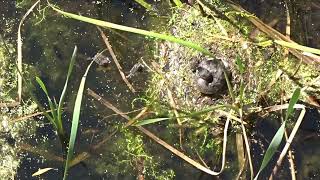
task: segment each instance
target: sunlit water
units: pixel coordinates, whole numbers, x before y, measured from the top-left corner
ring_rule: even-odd
[[[47,10],[48,15],[41,21],[41,17],[25,23],[24,32],[24,63],[32,65],[46,84],[50,94],[58,99],[63,87],[68,65],[74,46],[79,47],[78,56],[68,91],[65,118],[70,121],[75,96],[80,80],[88,63],[87,59],[104,50],[105,46],[96,27],[91,25],[64,18]],[[87,151],[93,155],[70,169],[70,179],[136,179],[136,174],[118,175],[100,169],[106,166],[110,153],[104,150],[117,148],[117,139],[126,137],[116,137],[107,142],[104,148],[95,152],[91,152],[92,146],[102,141],[104,137],[112,132],[113,124],[120,124],[125,121],[117,116],[109,116],[115,113],[107,109],[91,97],[85,94],[81,116],[81,123],[76,146],[76,153]],[[156,15],[147,13],[143,8],[131,1],[121,1],[115,0],[100,3],[100,1],[57,1],[58,5],[67,11],[124,25],[146,29],[156,29],[159,21],[164,22],[163,18],[155,22]],[[130,80],[138,92],[135,94],[131,93],[121,78],[116,67],[113,62],[106,69],[94,64],[88,76],[86,86],[105,98],[118,108],[125,112],[132,110],[132,100],[142,95],[147,85],[148,75],[147,71],[140,72]],[[40,168],[53,167],[54,169],[40,176],[44,179],[61,179],[63,172],[63,163],[55,158],[61,156],[61,148],[58,140],[49,123],[45,123],[43,126],[39,127],[35,136],[28,138],[26,143],[36,147],[44,157],[40,156],[35,153],[21,153],[22,160],[16,179],[32,179],[31,174]],[[303,179],[316,179],[320,173],[318,161],[320,150],[317,143],[319,136],[319,124],[304,124],[294,147],[297,164],[298,178]],[[147,58],[151,56],[152,43],[143,37],[134,34],[119,32],[105,30],[123,68],[124,72],[128,74],[130,70],[142,57]],[[152,143],[153,153],[168,163],[159,166],[165,170],[169,167],[175,170],[176,179],[183,179],[193,177],[192,179],[211,179],[213,178],[200,172],[153,142],[145,141]],[[316,22],[320,20],[319,11],[315,5],[308,9],[302,9],[300,15],[302,22],[301,28],[309,32],[302,37],[295,35],[300,41],[314,47],[320,46],[313,38],[319,39],[319,26]],[[245,1],[241,1],[245,7],[263,18],[272,9],[274,14],[284,13],[284,5],[265,1],[256,1],[254,5]],[[253,151],[267,145],[276,130],[274,124],[258,123],[253,137],[259,139],[263,143],[253,145]],[[22,16],[25,10],[15,8],[15,4],[10,2],[1,2],[1,11],[4,16],[0,21],[3,27],[10,27],[4,23],[5,18],[16,24]],[[230,169],[217,179],[229,179],[235,176],[237,171]],[[237,156],[229,151],[227,167],[233,166]],[[282,179],[290,178],[287,161],[284,170],[279,174]],[[47,101],[40,89],[34,91],[43,104]],[[310,109],[309,116],[311,120],[319,117],[319,112]],[[254,153],[255,162],[254,167],[259,167],[262,157]],[[7,40],[14,42],[17,24],[11,30],[14,36],[6,36]],[[165,7],[155,3],[156,8],[165,11]],[[138,108],[142,104],[137,101],[133,108]],[[265,175],[266,179],[271,169],[267,169]],[[229,145],[233,146],[235,140],[230,140]],[[281,23],[276,27],[283,31]],[[159,132],[164,129],[159,126]],[[40,117],[37,121],[44,121]],[[45,153],[48,148],[49,155]],[[261,3],[266,3],[263,7]],[[66,129],[70,129],[69,125]]]

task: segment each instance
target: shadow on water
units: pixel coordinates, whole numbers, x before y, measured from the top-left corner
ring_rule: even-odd
[[[51,96],[58,99],[63,88],[67,70],[74,46],[78,46],[77,60],[67,94],[67,108],[63,116],[67,121],[66,128],[69,132],[73,106],[80,79],[89,63],[88,60],[106,48],[98,30],[95,26],[62,17],[51,12],[44,12],[46,16],[42,21],[32,19],[24,26],[24,63],[31,65],[45,83]],[[76,13],[80,12],[83,15],[115,23],[143,29],[152,28],[151,21],[156,16],[147,14],[144,8],[131,1],[107,1],[102,3],[98,1],[56,1],[57,5],[67,11]],[[125,112],[132,110],[132,100],[140,96],[139,92],[144,90],[149,75],[145,69],[129,79],[138,92],[134,94],[129,91],[113,62],[106,67],[101,67],[97,64],[94,64],[87,78],[86,87],[90,88],[109,101],[115,106]],[[50,161],[50,156],[40,157],[34,153],[23,154],[23,160],[17,175],[17,179],[32,179],[30,172],[36,172],[39,168],[50,167],[58,168],[43,175],[43,179],[56,179],[62,176],[64,163],[57,161],[56,156],[61,156],[61,146],[50,124],[46,124],[37,129],[35,137],[29,137],[29,144],[36,146],[39,151],[47,151],[53,155]],[[90,150],[91,146],[101,141],[103,137],[112,131],[114,124],[122,124],[123,120],[116,116],[108,116],[115,113],[103,107],[99,102],[84,94],[82,109],[80,129],[78,135],[76,147],[77,153]],[[104,30],[109,39],[125,73],[129,74],[130,69],[143,58],[148,59],[149,52],[152,47],[148,40],[141,36],[129,33]],[[96,152],[92,152],[94,157],[81,162],[70,169],[70,179],[135,179],[133,175],[110,174],[97,169],[99,165],[93,159],[107,157],[109,152],[105,152],[105,148]],[[46,104],[47,100],[40,88],[36,88],[34,92],[42,104]],[[142,105],[137,101],[134,108],[138,108]],[[112,59],[107,50],[104,55]],[[109,144],[113,146],[119,146],[116,144]]]
[[[100,36],[99,32],[95,26],[69,19],[63,18],[51,12],[46,12],[46,17],[41,21],[33,19],[24,26],[24,63],[30,64],[44,81],[51,95],[58,99],[63,87],[66,73],[73,48],[76,44],[79,48],[77,62],[71,79],[67,97],[67,107],[64,116],[69,122],[64,124],[70,124],[75,96],[82,75],[91,58],[104,49],[105,45]],[[90,152],[93,156],[80,162],[70,169],[70,179],[86,180],[91,179],[135,179],[136,173],[134,169],[126,169],[128,164],[135,167],[139,162],[132,163],[121,157],[121,147],[130,143],[124,134],[119,134],[113,137],[101,148],[92,152],[90,148],[94,144],[98,143],[106,136],[112,132],[115,124],[119,125],[124,121],[116,116],[109,116],[114,113],[107,109],[89,96],[85,95],[82,109],[80,129],[76,144],[76,154],[86,151]],[[146,29],[161,27],[162,22],[153,15],[146,13],[144,9],[132,1],[125,1],[113,0],[100,2],[96,1],[55,1],[61,8],[67,11],[76,13],[124,25]],[[36,172],[39,168],[52,167],[57,168],[42,175],[42,179],[55,180],[62,177],[64,163],[58,158],[62,156],[60,144],[50,124],[46,123],[37,129],[35,136],[27,138],[30,145],[35,147],[40,153],[21,153],[23,158],[16,179],[32,179],[30,172]],[[319,167],[320,147],[318,143],[319,135],[319,114],[317,110],[309,109],[306,117],[293,146],[295,154],[298,175],[300,179],[308,178],[315,179],[320,175]],[[141,94],[132,94],[123,82],[115,66],[112,62],[107,68],[99,67],[96,63],[92,68],[87,79],[86,85],[124,112],[132,110],[132,101]],[[141,36],[128,33],[105,30],[126,74],[143,56],[146,61],[153,46],[148,40]],[[214,178],[200,172],[156,144],[145,138],[146,146],[151,149],[155,159],[163,163],[157,167],[165,170],[169,167],[176,170],[176,179],[188,179],[192,177],[203,180]],[[261,153],[270,142],[279,125],[269,122],[270,118],[266,119],[255,117],[258,122],[253,133],[252,144],[255,162],[254,167],[259,167],[262,158]],[[319,38],[319,24],[313,25],[309,22],[320,18],[316,11],[312,12],[310,17],[303,14],[303,10],[314,10],[316,5],[300,9],[296,16],[303,20],[302,25],[296,26],[302,29],[308,29],[308,33],[296,38],[314,47],[319,47],[319,44],[311,40],[310,36]],[[271,18],[267,15],[273,9],[274,14],[284,13],[283,6],[273,2],[266,5],[267,1],[261,1],[257,0],[253,3],[243,0],[242,4],[262,18]],[[148,77],[148,73],[144,71],[130,79],[137,91],[144,91]],[[215,179],[229,179],[238,172],[233,168]],[[161,137],[170,135],[166,127],[157,126],[156,132]],[[289,178],[288,164],[286,161],[279,177],[285,179]],[[42,103],[46,103],[46,98],[39,88],[34,91]],[[226,162],[235,162],[236,156],[230,149]],[[4,3],[10,10],[5,14],[12,16],[11,12],[16,12],[14,4]],[[215,163],[220,158],[210,154],[210,165]],[[265,179],[269,175],[272,169],[268,168],[261,177]],[[133,130],[131,136],[139,136],[137,132]],[[235,144],[234,139],[228,141],[231,146]],[[158,9],[162,9],[166,13],[165,8],[159,5]],[[21,14],[12,13],[21,18]],[[234,163],[229,163],[228,166],[235,166]],[[137,103],[135,109],[142,105]],[[278,28],[283,28],[280,22]],[[284,16],[279,17],[282,22]],[[44,119],[35,119],[40,122]],[[70,130],[70,125],[65,128]],[[228,147],[234,150],[236,147]],[[107,52],[103,55],[109,56]],[[39,156],[41,153],[44,157]],[[38,24],[34,26],[30,24]]]

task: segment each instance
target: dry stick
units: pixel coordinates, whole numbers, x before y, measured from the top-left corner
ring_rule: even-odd
[[[280,167],[281,164],[283,159],[285,156],[292,142],[292,141],[296,134],[301,124],[303,119],[306,112],[305,107],[303,107],[301,112],[295,125],[291,133],[289,138],[286,143],[285,146],[282,151],[277,161],[276,166],[275,166],[271,175],[269,178],[269,180],[272,180],[274,175],[277,173],[278,167]]]
[[[218,112],[222,115],[226,116],[227,118],[231,118],[233,120],[238,121],[236,122],[241,123],[241,119],[237,118],[239,117],[234,116],[230,113],[222,110],[215,110]],[[244,121],[242,121],[244,125],[245,125],[249,124]]]
[[[179,138],[180,146],[181,150],[184,150],[182,143],[182,130],[181,125],[182,125],[181,121],[179,117],[179,114],[177,110],[175,100],[174,102],[173,96],[171,90],[169,90],[168,86],[167,88],[167,92],[170,102],[171,108],[172,106],[174,110],[173,110],[177,120],[178,125],[180,126],[179,131]]]
[[[239,179],[242,173],[242,170],[245,165],[246,161],[244,149],[243,140],[244,142],[243,137],[241,133],[236,133],[236,143],[237,153],[238,161],[238,165],[240,168],[240,170],[238,174],[237,179]]]
[[[246,166],[248,160],[246,156],[245,157],[244,161],[245,161],[241,167],[237,176],[236,180],[239,180],[241,177],[242,173],[243,173]]]
[[[201,156],[200,155],[198,151],[196,151],[196,153],[199,159],[206,168],[210,168],[205,162]]]
[[[171,90],[170,90],[168,86],[167,88],[167,92],[169,100],[170,106],[174,109],[174,113],[177,119],[177,122],[179,126],[179,141],[181,150],[184,150],[182,143],[182,123],[179,117],[179,114],[177,110],[176,104],[173,97]],[[155,68],[155,72],[164,77],[165,77],[163,72],[162,72],[160,67],[159,66],[156,62],[152,62],[152,66]]]
[[[26,119],[34,117],[40,115],[41,115],[45,112],[38,112],[30,114],[20,117],[19,117],[9,120],[9,123],[14,123],[20,121],[26,120]],[[53,110],[48,110],[46,111],[47,113],[52,111]]]
[[[118,61],[114,52],[113,52],[111,44],[109,42],[107,37],[101,29],[97,25],[97,28],[100,32],[102,39],[103,37],[104,42],[106,45],[117,67],[122,78],[128,87],[131,91],[131,92],[135,93],[136,91],[127,79],[125,75],[122,70],[122,68]]]
[[[21,31],[21,27],[23,23],[27,16],[31,13],[34,8],[40,1],[40,0],[37,1],[37,2],[33,4],[33,5],[26,13],[22,18],[19,24],[18,28],[17,45],[17,66],[19,71],[22,72],[22,44]],[[17,73],[18,77],[18,100],[19,104],[21,102],[22,92],[22,77],[20,73]]]
[[[291,21],[288,1],[286,0],[285,0],[286,16],[286,38],[287,36],[290,40],[291,30]],[[290,165],[289,169],[291,174],[291,178],[292,180],[296,180],[295,172],[295,168],[293,158],[293,154],[291,150],[292,149],[289,149],[288,156],[288,160]],[[289,53],[288,49],[285,49],[284,53],[285,59],[285,61],[288,61]],[[286,141],[288,141],[288,134],[286,128],[285,129],[284,133]],[[283,104],[283,100],[281,96],[281,104]],[[273,173],[272,173],[270,177],[272,180]],[[300,66],[299,65],[296,71],[298,71],[298,70]],[[281,116],[282,121],[283,123],[283,116]],[[302,61],[300,59],[300,65]],[[284,111],[281,111],[281,115],[282,113]],[[274,175],[276,173],[275,171]],[[281,95],[282,97],[282,92]],[[282,87],[281,88],[282,90]]]
[[[248,16],[247,19],[256,26],[262,31],[272,38],[276,40],[281,40],[292,43],[296,43],[287,37],[271,27],[264,23],[258,18],[252,15],[253,16]],[[314,57],[305,56],[301,51],[295,49],[289,48],[289,51],[295,56],[299,59],[301,59],[307,64],[313,64],[319,66],[320,62],[320,57],[316,55],[314,55]],[[242,12],[249,14],[251,14],[240,6],[236,4],[229,0],[227,0],[231,7],[236,10]],[[318,58],[313,58],[316,57]]]
[[[247,151],[247,155],[249,163],[250,170],[251,174],[251,180],[253,179],[254,175],[253,166],[251,157],[250,148],[247,136],[245,127],[243,121],[243,115],[242,108],[240,108],[239,113],[241,121],[241,126],[242,132],[244,139],[246,150]]]
[[[34,154],[38,154],[39,155],[48,158],[46,159],[62,162],[65,160],[60,156],[58,156],[53,153],[54,152],[49,151],[46,149],[47,150],[41,149],[37,148],[39,147],[34,148],[36,147],[29,145],[31,144],[20,143],[22,144],[18,144],[18,147],[19,151],[25,151],[30,152]]]
[[[282,105],[276,105],[264,108],[263,110],[266,110],[268,112],[279,111],[277,110],[287,109],[289,106],[289,104],[284,104]],[[301,104],[295,104],[294,107],[296,109],[303,109],[305,106]]]
[[[90,157],[92,155],[88,152],[82,152],[82,153],[78,155],[71,161],[70,166],[71,167]],[[116,129],[113,131],[106,137],[100,142],[93,146],[92,145],[91,151],[95,151],[108,141],[120,130],[118,129]],[[143,108],[141,112],[130,121],[129,121],[125,124],[123,128],[125,128],[130,125],[131,122],[133,122],[138,119],[146,113],[147,109],[148,108]],[[110,102],[106,102],[99,96],[94,96],[97,94],[91,94],[91,90],[88,89],[88,94],[92,96],[97,99],[98,98],[99,98],[98,101],[101,103],[107,106],[107,105],[103,103],[108,103]],[[117,111],[117,110],[114,106],[114,109],[112,109],[115,113],[121,116],[126,114],[120,111]],[[113,107],[113,105],[111,104],[107,104],[109,105]],[[102,102],[99,101],[104,101]]]
[[[134,110],[126,112],[123,112],[123,114],[128,114],[126,115],[140,111],[146,108],[144,107],[145,108],[141,108]],[[120,114],[115,113],[104,117],[102,120],[104,120],[113,116],[117,116]]]
[[[9,107],[15,107],[19,105],[20,103],[15,101],[14,102],[0,103],[0,108],[7,107],[11,108]]]
[[[140,126],[136,126],[136,128],[137,128],[152,139],[173,153],[189,163],[200,170],[207,173],[211,175],[218,175],[223,171],[225,164],[226,145],[227,143],[227,132],[230,121],[229,117],[225,124],[224,135],[223,150],[221,170],[218,172],[213,171],[205,167],[199,163],[190,158],[173,147],[164,141],[162,140],[146,129]],[[112,104],[101,97],[93,91],[89,89],[88,90],[88,94],[95,98],[96,99],[101,103],[121,116],[129,121],[130,121],[130,117],[124,114],[118,109],[112,105]]]

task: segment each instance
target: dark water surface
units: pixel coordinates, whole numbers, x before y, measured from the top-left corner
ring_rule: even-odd
[[[47,16],[41,21],[41,13],[34,14],[32,19],[26,22],[23,31],[24,43],[23,50],[25,63],[33,67],[32,71],[36,72],[46,84],[51,96],[58,98],[63,87],[70,58],[75,45],[79,48],[77,62],[71,79],[67,97],[67,109],[64,117],[70,121],[75,95],[82,75],[88,63],[87,59],[106,48],[96,27],[92,25],[61,17],[48,9],[41,11]],[[167,22],[165,16],[170,16],[168,7],[158,2],[153,3],[162,16],[146,12],[143,7],[130,0],[124,1],[119,0],[103,1],[57,1],[57,5],[66,11],[133,27],[144,29],[159,29]],[[108,68],[102,68],[95,63],[87,78],[86,87],[90,88],[109,101],[118,108],[125,112],[132,110],[132,99],[142,96],[142,92],[146,87],[149,74],[145,71],[130,79],[138,93],[134,94],[130,92],[120,76],[113,62]],[[43,157],[30,153],[22,153],[22,161],[16,179],[37,179],[30,176],[35,172],[40,168],[51,167],[57,168],[42,175],[43,179],[55,180],[61,178],[63,173],[63,163],[55,160],[55,156],[61,156],[61,148],[58,140],[50,124],[47,123],[37,129],[37,134],[33,137],[27,138],[29,144],[36,147],[43,154],[48,153]],[[124,120],[116,116],[108,116],[114,113],[89,96],[85,94],[83,101],[80,130],[75,148],[77,154],[85,151],[89,151],[93,144],[97,144],[113,131],[114,124],[122,124]],[[92,157],[86,159],[70,169],[70,179],[88,180],[93,179],[136,179],[136,174],[117,174],[101,170],[105,167],[110,169],[116,164],[110,157],[116,157],[115,151],[122,137],[116,136],[106,143],[106,147],[91,153]],[[305,123],[299,132],[294,148],[297,162],[298,179],[318,179],[320,172],[319,124]],[[147,61],[152,57],[150,53],[153,48],[152,42],[138,35],[122,32],[105,30],[125,73],[128,74],[130,70],[142,57]],[[320,16],[320,5],[318,1],[309,1],[303,5],[297,4],[295,8],[295,24],[293,37],[296,41],[309,46],[319,48]],[[171,168],[175,170],[175,179],[216,179],[202,173],[175,156],[169,153],[164,149],[146,139],[154,151],[149,153],[167,162],[159,167],[165,170]],[[284,11],[284,4],[277,1],[249,0],[241,0],[242,5],[249,10],[268,22],[274,18],[279,18],[280,23],[275,26],[283,33]],[[1,32],[8,41],[15,42],[17,24],[28,6],[16,9],[14,1],[1,1],[0,11],[2,16],[0,20]],[[276,130],[273,124],[258,124],[254,139],[263,134],[267,144]],[[319,112],[311,109],[305,121],[319,122]],[[238,173],[234,169],[230,169],[217,179],[229,179]],[[291,179],[286,161],[284,170],[280,172],[280,179]],[[228,166],[234,166],[236,159],[236,155],[229,151]],[[40,89],[33,90],[44,104],[47,100]],[[254,167],[261,166],[257,160],[261,156],[254,154],[255,163]],[[265,174],[261,179],[266,179],[272,169],[268,169]],[[142,105],[138,101],[135,105],[135,109]],[[257,149],[262,148],[254,143],[253,147]],[[230,140],[228,144],[234,144],[234,140]],[[104,56],[110,56],[108,52]],[[41,8],[45,7],[44,2]]]

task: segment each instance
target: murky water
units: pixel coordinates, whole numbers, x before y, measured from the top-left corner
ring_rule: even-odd
[[[89,62],[87,59],[93,57],[99,52],[106,48],[104,43],[100,36],[99,32],[95,26],[64,18],[48,9],[40,9],[31,19],[26,22],[23,30],[24,42],[23,52],[24,56],[24,63],[29,64],[32,71],[37,72],[46,84],[51,96],[59,98],[64,82],[70,58],[75,44],[79,49],[77,62],[72,76],[67,98],[67,107],[64,117],[69,121],[72,114],[73,103],[75,99],[74,95],[78,88],[80,78]],[[123,147],[138,144],[139,138],[139,133],[132,129],[132,137],[127,137],[123,134],[114,136],[98,149],[92,149],[92,147],[107,138],[114,129],[114,125],[123,123],[123,119],[116,116],[110,116],[113,112],[107,109],[89,95],[85,95],[81,117],[81,123],[76,146],[76,155],[88,151],[92,156],[85,159],[70,169],[70,179],[136,179],[136,170],[126,168],[139,166],[139,157],[136,163],[127,159],[131,152],[127,152],[126,156],[121,152]],[[166,18],[159,18],[154,14],[146,12],[142,7],[132,1],[125,1],[113,0],[110,1],[56,1],[57,5],[67,11],[76,13],[120,24],[143,29],[161,28],[161,24],[166,22]],[[25,138],[27,142],[21,146],[30,151],[32,146],[36,146],[36,150],[21,153],[22,160],[16,179],[32,179],[31,174],[40,168],[53,167],[54,169],[42,175],[42,179],[59,179],[63,173],[63,162],[58,159],[62,156],[60,144],[50,124],[46,123],[37,129],[36,133],[33,137]],[[95,63],[87,78],[86,86],[105,98],[118,108],[125,112],[132,110],[132,102],[135,98],[140,97],[147,84],[148,72],[144,71],[129,79],[139,93],[132,94],[123,81],[115,65],[112,63],[104,69]],[[128,74],[132,67],[143,58],[147,61],[153,47],[151,42],[143,37],[134,34],[105,30],[125,73]],[[315,142],[319,136],[319,124],[310,126],[306,124],[302,129],[295,148],[295,157],[300,160],[297,164],[300,179],[316,179],[320,172],[317,159],[320,152],[319,146]],[[161,161],[160,165],[155,166],[157,172],[149,177],[158,177],[167,173],[170,168],[175,170],[175,179],[212,179],[212,177],[202,173],[156,144],[144,138],[144,140],[153,151],[149,153],[155,156],[154,162]],[[310,6],[303,6],[297,14],[301,21],[294,23],[299,24],[300,29],[293,29],[299,33],[292,35],[301,43],[314,47],[320,47],[319,41],[320,24],[315,22],[320,19],[318,4],[310,1]],[[12,1],[2,1],[0,10],[4,16],[0,21],[2,27],[1,32],[8,41],[15,42],[17,24],[27,8],[17,9]],[[265,1],[257,1],[253,4],[243,0],[243,5],[268,21],[270,10],[274,17],[280,19],[280,23],[275,27],[283,31],[284,4]],[[216,179],[230,179],[237,173],[234,162],[236,158],[234,152],[228,152],[228,168],[224,174]],[[261,131],[255,134],[271,134],[276,132],[268,130],[275,125],[258,125]],[[153,4],[160,10],[159,14],[167,15],[166,7],[157,2]],[[33,90],[43,104],[47,101],[40,89]],[[165,136],[169,134],[164,127],[158,127],[158,132]],[[310,119],[319,118],[319,113],[312,111]],[[291,175],[285,171],[281,173],[281,178],[286,179]],[[134,109],[138,109],[141,105],[138,100],[134,105]],[[6,27],[12,27],[10,32],[4,32]],[[211,162],[215,161],[218,157],[211,157]],[[267,142],[272,137],[265,137]],[[42,12],[46,15],[42,20]],[[231,139],[229,144],[235,144]],[[104,56],[111,56],[106,52]],[[266,171],[267,176],[271,169]],[[302,36],[299,32],[305,32]],[[254,166],[259,167],[260,163]],[[3,19],[7,19],[7,24]],[[15,25],[10,26],[10,22]]]

